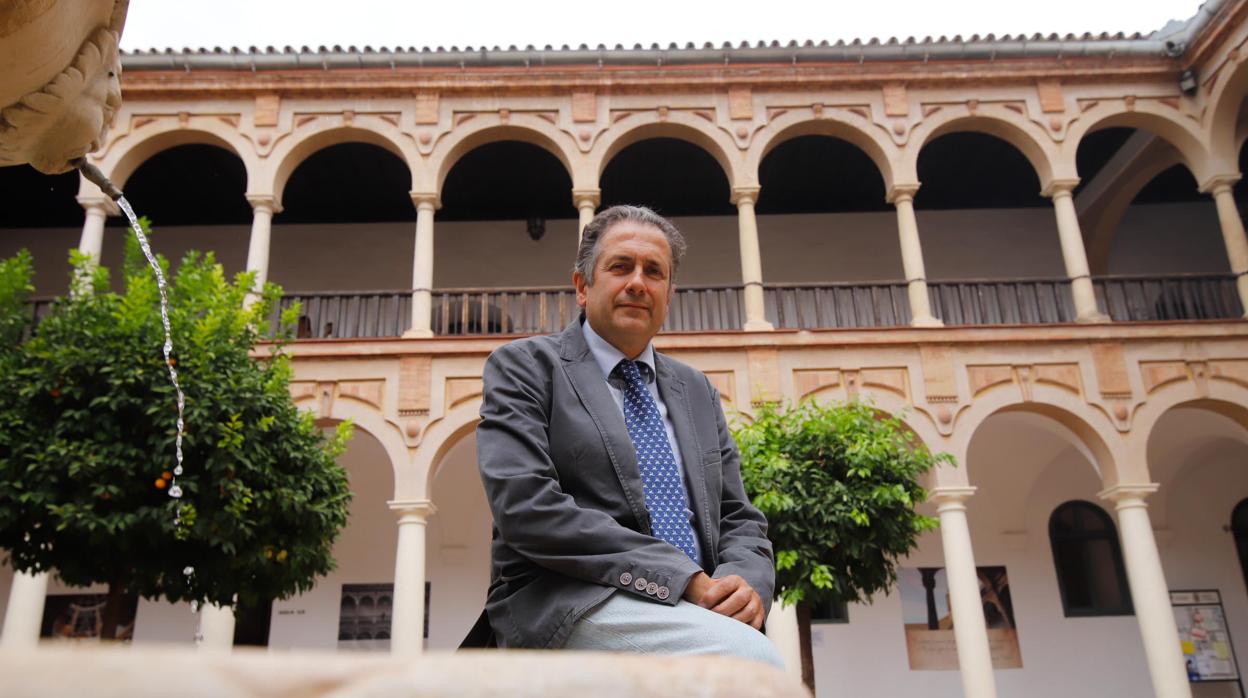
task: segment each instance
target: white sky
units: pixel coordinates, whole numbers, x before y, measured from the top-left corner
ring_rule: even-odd
[[[691,42],[789,41],[885,38],[891,37],[1021,33],[1152,32],[1172,19],[1187,19],[1195,14],[1200,0],[934,0],[636,0],[605,2],[586,0],[144,0],[132,0],[121,45],[126,49],[273,46],[437,46],[577,45]]]

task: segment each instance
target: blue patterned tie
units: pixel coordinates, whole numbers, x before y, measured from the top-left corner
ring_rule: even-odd
[[[688,501],[681,472],[677,466],[660,411],[643,378],[636,362],[622,359],[613,372],[626,380],[623,392],[623,410],[627,429],[635,448],[642,481],[646,506],[651,516],[652,534],[685,552],[691,559],[700,564],[700,554],[689,515]]]

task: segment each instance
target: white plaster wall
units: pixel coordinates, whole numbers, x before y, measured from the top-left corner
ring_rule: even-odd
[[[1051,208],[918,211],[918,222],[928,279],[1025,278],[1065,276]],[[290,292],[410,289],[415,223],[282,225],[279,213],[273,228],[269,278]],[[769,215],[758,219],[765,282],[773,283],[897,280],[903,276],[893,211],[862,213]],[[541,241],[529,240],[522,221],[435,222],[435,284],[436,288],[568,285],[576,244],[575,220],[551,220]],[[1225,271],[1228,267],[1212,204],[1138,205],[1129,209],[1113,245],[1109,269],[1116,274]],[[678,276],[678,284],[739,284],[740,264],[736,216],[675,218],[688,240],[690,251]],[[34,256],[38,294],[60,294],[67,288],[67,251],[78,243],[80,229],[4,229],[0,231],[0,258],[27,247]],[[189,249],[213,250],[228,275],[245,269],[249,226],[157,227],[154,248],[175,262]],[[120,266],[125,229],[113,218],[105,234],[103,263],[114,268]]]
[[[393,583],[397,534],[397,518],[387,505],[394,492],[393,467],[380,443],[371,435],[357,427],[353,439],[338,461],[347,469],[353,496],[348,524],[333,549],[339,568],[318,581],[311,591],[289,599],[274,601],[269,643],[270,651],[296,649],[336,649],[339,611],[342,584]]]
[[[475,436],[470,433],[453,446],[438,467],[431,493],[437,512],[430,520],[427,535],[427,573],[430,584],[430,633],[428,648],[438,650],[453,650],[458,646],[483,609],[489,582],[490,564],[491,516],[477,467]]]

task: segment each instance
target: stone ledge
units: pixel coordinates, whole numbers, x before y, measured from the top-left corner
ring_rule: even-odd
[[[511,698],[619,698],[642,696],[714,696],[750,698],[806,698],[810,696],[797,679],[767,665],[730,657],[683,657],[523,651],[482,651],[428,654],[412,659],[339,653],[240,651],[229,654],[212,654],[187,648],[148,646],[105,648],[94,646],[44,646],[34,650],[0,652],[0,694],[10,698],[41,698],[48,695],[151,698],[218,698],[224,696],[263,696],[267,698],[387,698],[451,696],[469,698],[504,696]]]

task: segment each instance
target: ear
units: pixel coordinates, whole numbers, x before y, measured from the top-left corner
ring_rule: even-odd
[[[584,308],[587,302],[587,290],[589,286],[584,277],[579,271],[574,271],[572,279],[576,292],[576,300],[579,307]]]

